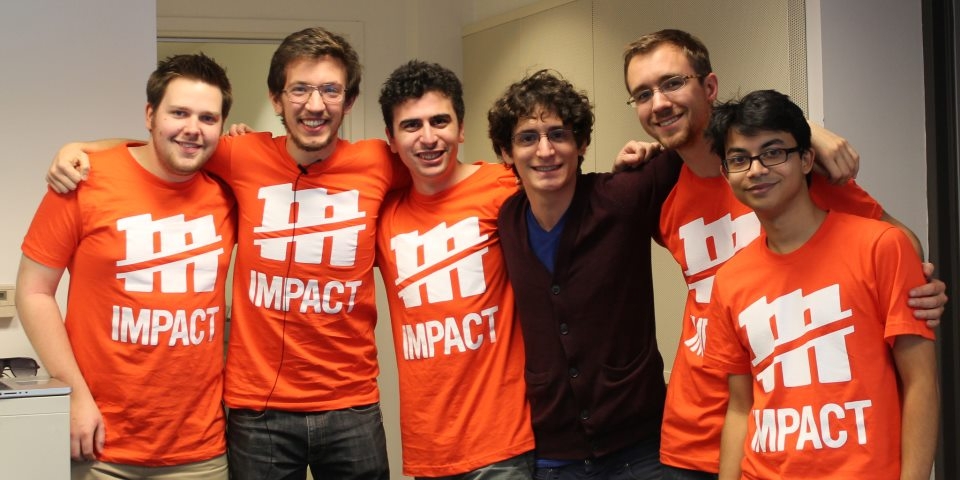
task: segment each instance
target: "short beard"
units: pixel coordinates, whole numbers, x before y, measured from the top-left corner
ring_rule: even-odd
[[[693,135],[688,131],[664,140],[658,139],[656,140],[666,149],[674,150],[685,147],[691,144],[691,138]]]
[[[294,135],[288,135],[288,140],[292,141],[296,146],[299,149],[306,152],[318,152],[327,147],[331,143],[332,139],[328,141],[318,145],[307,145],[300,141],[298,137]]]
[[[318,152],[330,145],[330,144],[336,137],[332,136],[325,142],[319,145],[306,145],[295,135],[291,134],[291,130],[286,122],[285,115],[281,115],[280,118],[283,125],[287,133],[288,140],[293,142],[296,146],[299,149],[306,152]]]

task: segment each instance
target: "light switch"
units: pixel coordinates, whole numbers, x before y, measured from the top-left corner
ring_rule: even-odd
[[[0,285],[0,318],[9,318],[14,317],[16,313],[15,304],[15,285]]]

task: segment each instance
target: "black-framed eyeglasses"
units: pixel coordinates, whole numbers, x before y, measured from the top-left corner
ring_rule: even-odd
[[[676,75],[663,80],[657,87],[642,89],[632,93],[631,97],[627,100],[626,104],[633,107],[645,104],[652,99],[656,91],[658,91],[665,95],[676,91],[684,87],[689,79],[700,78],[705,75]]]
[[[515,134],[512,138],[513,144],[518,147],[530,147],[539,143],[541,137],[546,137],[550,143],[557,145],[561,145],[569,143],[573,140],[574,135],[574,131],[570,129],[558,128],[553,128],[544,133],[533,131],[526,131]]]
[[[763,166],[768,168],[786,162],[790,153],[798,152],[802,149],[799,146],[790,148],[772,148],[762,152],[757,155],[751,156],[742,154],[732,155],[722,160],[722,166],[727,173],[736,173],[749,170],[754,160],[759,161]]]
[[[14,357],[10,358],[0,358],[0,376],[6,376],[7,369],[9,369],[13,377],[36,376],[39,369],[39,365],[33,358],[25,357]]]
[[[323,102],[327,104],[338,104],[342,102],[344,97],[344,89],[341,85],[333,83],[328,83],[320,85],[314,85],[299,83],[291,86],[284,90],[291,102],[297,104],[303,104],[307,103],[314,91],[318,92]]]

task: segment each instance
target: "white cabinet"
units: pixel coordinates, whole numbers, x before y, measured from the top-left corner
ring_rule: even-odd
[[[70,478],[69,411],[69,395],[0,399],[0,469],[2,478],[24,480],[53,480]]]

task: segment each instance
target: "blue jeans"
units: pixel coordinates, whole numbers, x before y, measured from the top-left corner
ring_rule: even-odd
[[[390,480],[384,431],[379,403],[347,409],[321,412],[291,412],[274,410],[260,411],[233,409],[228,413],[227,441],[230,478],[234,480],[301,480],[306,478],[306,469],[309,465],[312,476],[317,479]]]
[[[667,465],[663,465],[663,480],[718,480],[718,474],[714,473],[683,469]]]
[[[534,468],[534,459],[533,452],[528,452],[523,454],[500,461],[485,466],[463,474],[440,477],[416,477],[417,480],[424,480],[428,479],[435,480],[531,480]]]
[[[534,478],[538,480],[573,480],[588,479],[621,480],[661,480],[662,473],[659,458],[659,438],[653,440],[642,442],[602,457],[577,462],[557,468],[539,468],[535,470]]]

